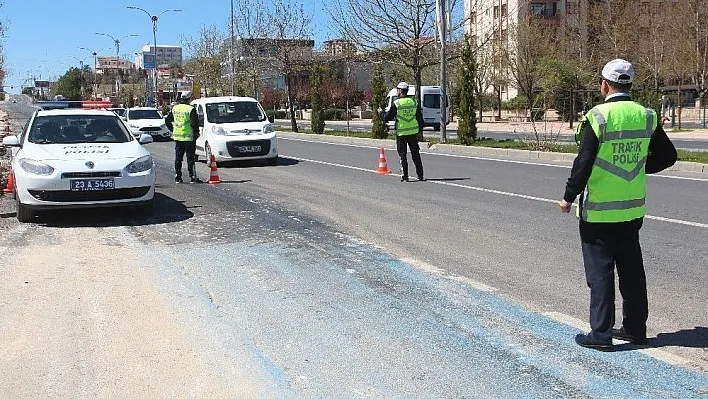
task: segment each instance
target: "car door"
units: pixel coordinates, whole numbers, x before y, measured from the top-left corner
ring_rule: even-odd
[[[197,154],[204,156],[206,156],[204,149],[205,147],[206,133],[206,129],[204,128],[205,124],[205,119],[204,108],[202,104],[194,105],[196,108],[199,121],[200,130],[200,134],[196,141]]]

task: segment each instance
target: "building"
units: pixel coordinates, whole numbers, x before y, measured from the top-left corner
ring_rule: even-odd
[[[465,31],[479,50],[478,54],[485,59],[478,60],[492,67],[490,75],[498,77],[496,87],[488,87],[488,92],[499,91],[502,102],[518,96],[518,90],[508,83],[508,66],[501,54],[515,44],[510,42],[510,32],[514,26],[530,17],[535,17],[536,23],[543,23],[553,26],[558,37],[565,37],[568,48],[564,51],[575,53],[584,53],[588,38],[588,19],[589,5],[594,0],[564,0],[560,1],[538,0],[464,0],[464,12],[467,17]]]
[[[182,65],[183,63],[183,52],[182,47],[171,45],[158,45],[156,54],[157,58],[157,66]],[[143,54],[153,54],[154,52],[155,46],[151,44],[147,44],[141,48],[140,52],[136,53],[135,64],[136,68],[144,69],[143,58]]]
[[[113,56],[99,56],[96,60],[96,73],[101,74],[110,71],[121,70],[125,72],[129,71],[135,68],[135,65],[131,62],[127,60],[117,57]]]
[[[342,56],[354,54],[356,53],[356,46],[352,41],[344,39],[336,39],[323,42],[322,53],[331,56]]]

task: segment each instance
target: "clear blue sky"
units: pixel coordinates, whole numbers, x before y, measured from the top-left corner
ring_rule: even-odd
[[[84,47],[96,51],[101,55],[115,55],[115,46],[112,38],[94,34],[99,31],[120,39],[120,56],[127,55],[132,62],[135,53],[145,44],[153,42],[152,24],[148,15],[141,11],[125,8],[130,5],[142,8],[155,15],[167,9],[182,9],[182,12],[168,12],[159,17],[157,28],[157,44],[180,45],[180,36],[197,36],[201,27],[215,25],[226,29],[229,25],[230,0],[64,0],[5,0],[0,12],[0,19],[7,23],[7,32],[4,41],[7,76],[5,82],[6,86],[14,85],[14,89],[6,88],[9,93],[19,93],[19,87],[31,76],[44,79],[54,79],[62,75],[72,66],[79,67],[80,61],[93,66],[93,57],[89,51],[78,49]],[[313,17],[312,32],[317,47],[330,38],[328,15],[323,9],[322,0],[301,0]],[[138,37],[124,37],[132,34]]]

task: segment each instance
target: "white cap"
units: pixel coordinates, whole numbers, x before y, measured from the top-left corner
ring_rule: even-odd
[[[405,82],[401,82],[397,85],[397,89],[406,90],[408,90],[409,87],[407,83]]]
[[[602,70],[602,77],[609,81],[621,84],[627,84],[632,83],[635,77],[635,71],[633,65],[627,61],[622,59],[616,59],[607,63]]]

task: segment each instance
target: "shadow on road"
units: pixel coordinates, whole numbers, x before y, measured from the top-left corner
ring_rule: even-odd
[[[246,168],[261,167],[274,167],[261,160],[245,160],[243,161],[235,161],[219,162],[219,168],[234,169]],[[299,162],[298,160],[282,157],[278,157],[276,167],[297,165]]]
[[[449,181],[458,181],[471,180],[471,178],[467,177],[459,177],[455,178],[427,178],[426,181],[438,181],[442,182]]]
[[[103,227],[155,225],[178,222],[191,219],[195,215],[182,201],[178,201],[161,193],[155,193],[155,206],[153,214],[148,216],[139,214],[134,207],[109,207],[89,209],[81,209],[61,210],[53,212],[41,212],[37,220],[38,224],[50,227]]]
[[[669,346],[699,348],[708,348],[708,327],[696,327],[689,330],[681,330],[670,333],[660,333],[654,338],[649,340],[653,347],[664,347]]]

